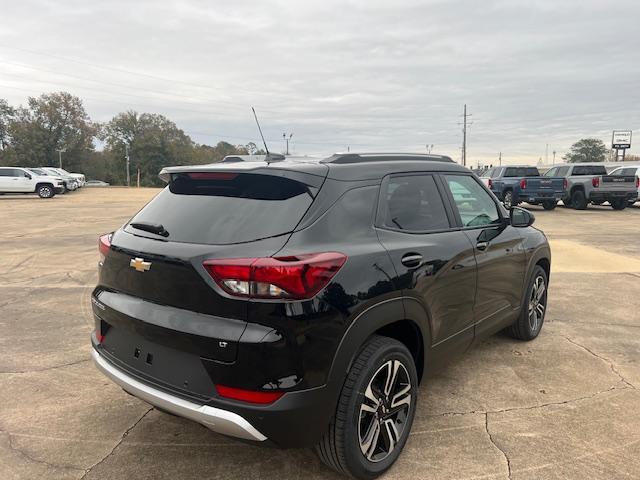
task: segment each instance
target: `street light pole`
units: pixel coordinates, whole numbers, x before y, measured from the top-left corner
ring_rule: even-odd
[[[126,184],[128,188],[130,185],[130,165],[129,148],[128,144],[125,144],[125,148],[126,156],[125,155],[126,161]]]
[[[285,140],[286,144],[286,151],[285,155],[289,155],[289,140],[292,138],[293,134],[294,133],[290,133],[288,137],[286,133],[283,133],[283,139]]]
[[[67,149],[58,149],[57,151],[59,154],[59,168],[62,169],[62,153],[67,151],[65,150]]]

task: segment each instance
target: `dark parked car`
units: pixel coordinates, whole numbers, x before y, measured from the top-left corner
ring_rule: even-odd
[[[509,214],[474,174],[445,157],[426,155],[344,154],[313,162],[307,158],[166,168],[160,174],[169,185],[123,227],[99,239],[99,281],[91,297],[95,322],[92,356],[99,369],[128,392],[165,411],[197,421],[222,434],[283,447],[314,446],[320,458],[333,469],[363,479],[374,478],[394,464],[406,442],[415,415],[419,381],[482,338],[504,329],[517,339],[532,340],[540,333],[545,315],[551,254],[544,233],[532,227],[533,214],[516,207]]]
[[[490,169],[481,176],[482,180],[497,197],[502,200],[506,208],[517,205],[523,201],[533,205],[542,205],[545,210],[552,210],[556,208],[558,202],[566,195],[567,185],[567,179],[560,177],[541,176],[537,168],[533,166],[498,166]]]

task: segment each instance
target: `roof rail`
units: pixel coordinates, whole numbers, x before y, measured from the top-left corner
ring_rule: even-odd
[[[402,161],[429,161],[454,163],[450,157],[442,155],[422,154],[400,153],[337,153],[322,161],[321,163],[344,164],[371,162]]]

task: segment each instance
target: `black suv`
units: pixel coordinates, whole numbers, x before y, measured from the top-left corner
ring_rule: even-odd
[[[419,382],[429,373],[482,338],[504,329],[518,339],[531,340],[537,336],[544,321],[551,254],[544,233],[531,227],[534,216],[519,207],[507,212],[474,174],[443,156],[394,154],[339,154],[319,161],[306,158],[252,161],[235,158],[213,165],[164,168],[160,175],[169,185],[123,227],[99,239],[99,282],[92,295],[94,325],[92,356],[99,369],[128,392],[165,411],[197,421],[222,434],[283,447],[314,446],[322,461],[336,470],[360,478],[374,478],[396,461],[409,435],[416,408]]]

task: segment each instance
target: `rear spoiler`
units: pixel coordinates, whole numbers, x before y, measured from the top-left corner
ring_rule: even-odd
[[[252,162],[238,161],[240,162],[219,163],[207,165],[200,165],[165,167],[160,171],[159,176],[165,183],[170,183],[173,175],[183,173],[210,173],[208,172],[266,175],[285,177],[315,187],[320,187],[327,175],[329,168],[326,166],[318,163],[296,164],[294,168],[289,169],[279,163],[269,164],[262,162]]]

